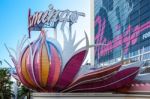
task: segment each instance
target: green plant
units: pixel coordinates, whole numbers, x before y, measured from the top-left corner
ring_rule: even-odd
[[[7,68],[0,68],[0,93],[3,94],[4,99],[10,99],[13,94],[11,89],[11,85],[14,83],[10,80],[11,74],[10,76],[9,69]]]
[[[27,96],[27,99],[30,99],[30,90],[24,86],[22,84],[18,91],[18,99],[24,99],[25,96]]]

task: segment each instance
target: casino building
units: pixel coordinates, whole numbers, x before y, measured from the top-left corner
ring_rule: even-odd
[[[115,63],[121,60],[125,60],[124,63],[126,64],[142,60],[146,62],[145,66],[150,66],[150,9],[150,0],[95,0],[94,3],[94,11],[95,25],[94,38],[95,44],[107,44],[103,46],[96,46],[94,50],[95,54],[94,58],[95,62],[94,63],[99,66],[104,66],[106,65]],[[148,70],[144,72],[150,72],[150,69],[146,69]]]

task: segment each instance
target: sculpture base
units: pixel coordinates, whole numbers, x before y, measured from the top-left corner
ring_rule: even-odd
[[[121,94],[105,93],[32,93],[32,99],[150,99],[150,94]]]

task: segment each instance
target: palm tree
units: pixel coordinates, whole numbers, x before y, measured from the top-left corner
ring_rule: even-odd
[[[24,99],[25,96],[27,96],[27,99],[30,99],[30,90],[24,86],[22,84],[18,91],[18,98],[16,99]]]
[[[9,72],[9,69],[5,68],[1,68],[0,71],[0,93],[2,93],[4,98],[5,99],[10,99],[13,94],[11,88],[11,86],[13,83],[10,79],[11,76]]]

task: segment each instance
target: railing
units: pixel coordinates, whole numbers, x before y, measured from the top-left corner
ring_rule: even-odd
[[[123,61],[130,61],[126,63],[130,63],[138,61],[142,61],[140,60],[145,61],[150,61],[150,51],[146,51],[148,52],[144,52],[140,54],[133,56],[128,57],[130,58],[123,59]],[[119,58],[112,59],[101,63],[100,62],[101,66],[105,66],[107,64],[113,64],[118,62],[118,60],[119,62],[121,57],[117,57]],[[149,64],[149,66],[150,66],[150,65]]]

